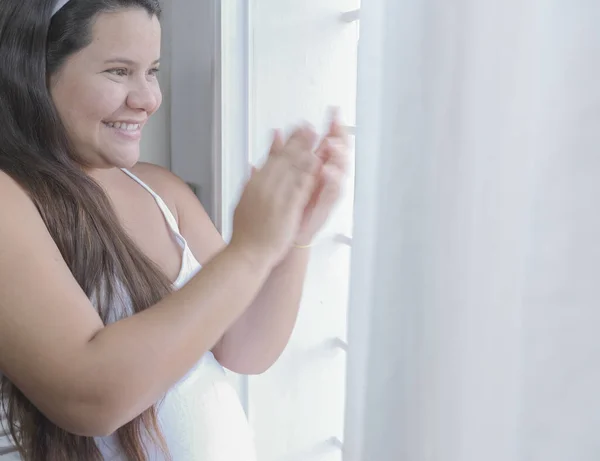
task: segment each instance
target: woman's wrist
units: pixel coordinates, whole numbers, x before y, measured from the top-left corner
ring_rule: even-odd
[[[297,249],[308,249],[314,246],[314,237],[312,236],[298,236],[294,242],[293,247]]]
[[[254,248],[249,245],[232,241],[224,250],[230,253],[235,257],[245,261],[248,265],[256,270],[261,270],[270,271],[276,264],[276,258],[267,251],[262,251],[258,248]]]
[[[293,248],[298,249],[308,249],[312,248],[313,244],[311,243],[306,244],[294,243],[293,246]]]

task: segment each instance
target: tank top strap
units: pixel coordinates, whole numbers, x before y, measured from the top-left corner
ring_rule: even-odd
[[[149,193],[152,195],[173,233],[180,237],[182,237],[180,233],[179,227],[176,219],[169,208],[161,197],[151,189],[151,188],[135,175],[125,168],[121,170],[141,186]]]
[[[155,200],[173,234],[183,250],[182,255],[182,263],[179,274],[173,285],[175,289],[179,289],[193,277],[202,267],[193,254],[186,240],[180,232],[177,221],[168,207],[161,197],[156,193],[146,184],[140,179],[128,170],[124,169],[122,171],[146,190]]]

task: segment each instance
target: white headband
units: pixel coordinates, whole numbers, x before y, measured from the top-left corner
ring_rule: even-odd
[[[67,4],[70,0],[58,0],[54,8],[52,13],[52,17]]]

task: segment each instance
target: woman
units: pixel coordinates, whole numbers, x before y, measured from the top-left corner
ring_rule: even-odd
[[[311,239],[324,222],[337,198],[345,169],[346,145],[343,131],[335,120],[323,142],[315,149],[316,135],[310,128],[298,128],[285,143],[277,135],[265,165],[251,176],[236,210],[231,244],[225,245],[195,197],[181,180],[161,168],[137,163],[141,130],[162,101],[157,81],[160,47],[159,5],[156,0],[20,0],[0,3],[0,288],[0,356],[2,416],[6,433],[0,448],[0,460],[19,459],[27,461],[104,460],[244,461],[254,459],[250,431],[235,393],[226,383],[222,366],[243,374],[259,373],[270,367],[284,348],[295,322]]]

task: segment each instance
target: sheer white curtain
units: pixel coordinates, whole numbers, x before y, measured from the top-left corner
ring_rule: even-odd
[[[499,1],[463,0],[367,0],[362,4],[357,143],[356,211],[351,281],[349,376],[345,461],[590,461],[600,459],[600,125],[600,3],[596,0],[509,0]]]

